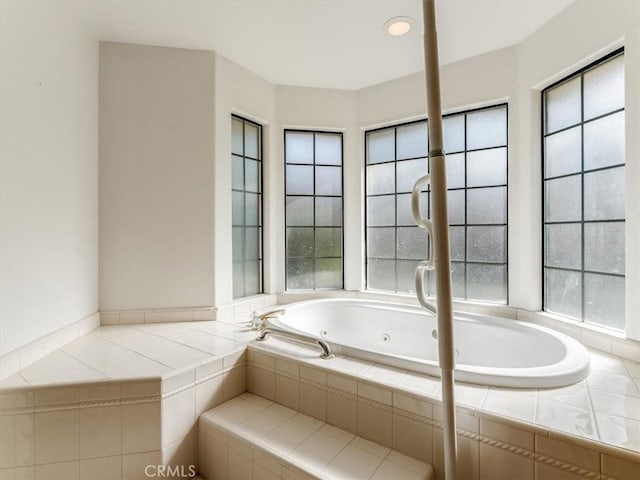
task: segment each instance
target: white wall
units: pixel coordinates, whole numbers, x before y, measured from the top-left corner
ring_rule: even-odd
[[[520,110],[518,116],[518,142],[514,147],[518,158],[517,171],[513,172],[511,189],[518,188],[517,204],[510,204],[510,222],[519,229],[518,239],[523,254],[516,257],[510,269],[516,273],[515,281],[521,285],[511,303],[531,310],[540,309],[542,296],[541,263],[541,240],[540,91],[555,81],[588,64],[620,46],[625,46],[626,90],[626,232],[626,307],[627,335],[640,340],[640,299],[637,294],[640,290],[640,255],[637,247],[640,243],[640,193],[637,188],[640,177],[640,22],[640,2],[609,1],[605,2],[575,2],[523,42],[517,46],[519,92],[517,100]]]
[[[98,110],[98,44],[90,40],[86,31],[75,27],[75,13],[69,5],[49,5],[45,2],[29,5],[2,2],[0,14],[0,96],[1,100],[0,143],[1,196],[0,201],[0,354],[4,354],[96,312],[98,300],[98,151],[97,132]]]
[[[518,104],[513,100],[516,96],[517,74],[515,49],[507,48],[441,67],[442,106],[445,113],[487,105],[509,102],[508,136],[509,148],[508,162],[509,182],[513,186],[513,172],[517,170],[518,157],[514,155],[514,145],[517,141]],[[426,94],[424,73],[420,73],[358,91],[358,124],[366,128],[426,117]],[[508,231],[509,269],[509,291],[511,300],[518,297],[518,283],[511,280],[517,277],[517,258],[523,254],[518,235],[519,226],[517,221],[511,213],[513,204],[517,203],[518,189],[509,188],[509,211],[510,215]]]
[[[100,43],[100,310],[208,306],[212,304],[214,288],[214,262],[213,255],[214,233],[214,52],[112,43]]]
[[[343,197],[344,223],[343,227],[344,245],[343,265],[344,271],[344,289],[349,290],[361,290],[364,286],[364,255],[362,231],[364,209],[362,200],[364,196],[363,181],[363,145],[360,140],[360,131],[357,125],[356,114],[356,93],[352,91],[286,86],[278,86],[276,91],[277,113],[280,130],[277,140],[281,146],[283,142],[283,129],[304,129],[343,132],[343,166],[344,188]],[[273,227],[277,230],[275,257],[278,265],[276,283],[279,292],[285,291],[285,232],[284,213],[285,209],[284,196],[284,153],[281,149],[274,163],[274,177],[278,178],[278,182],[274,185],[278,211],[282,212]]]
[[[273,208],[277,203],[277,193],[273,193],[272,186],[278,179],[272,177],[275,173],[272,167],[279,157],[278,143],[280,139],[277,128],[273,124],[275,116],[275,86],[220,55],[215,54],[215,146],[214,187],[211,194],[215,207],[213,219],[215,224],[213,248],[215,272],[215,282],[214,305],[218,306],[231,303],[233,299],[232,264],[232,212],[231,189],[232,181],[231,158],[231,114],[235,113],[263,125],[263,167],[264,179],[263,206],[264,210],[263,223],[265,283],[264,288],[265,292],[274,292],[274,274],[280,266],[274,262],[274,237],[279,213]]]
[[[425,116],[423,75],[417,74],[356,92],[275,86],[213,52],[133,46],[118,48],[108,60],[118,67],[101,70],[108,100],[102,97],[101,248],[98,254],[98,44],[87,25],[79,25],[72,5],[2,3],[1,22],[1,234],[0,353],[5,353],[94,312],[98,306],[98,261],[100,257],[101,309],[223,305],[232,301],[230,115],[235,112],[264,124],[265,291],[278,292],[284,289],[284,211],[282,129],[288,127],[339,129],[345,132],[345,288],[356,290],[363,287],[363,128]],[[627,86],[627,327],[633,338],[640,338],[640,302],[635,292],[640,291],[640,191],[636,188],[640,173],[640,47],[640,2],[576,2],[520,45],[446,66],[442,70],[443,107],[448,111],[509,99],[509,246],[511,305],[536,310],[541,303],[541,268],[539,110],[541,88],[619,45],[625,45]]]

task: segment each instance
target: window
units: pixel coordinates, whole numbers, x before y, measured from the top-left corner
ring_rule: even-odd
[[[263,264],[262,259],[262,129],[260,125],[233,115],[232,120],[232,204],[233,258],[233,297],[238,298],[261,293]]]
[[[618,329],[624,329],[625,235],[625,172],[624,57],[621,50],[543,90],[543,232],[544,310],[587,322]]]
[[[343,210],[342,199],[342,166],[343,160],[342,133],[285,130],[285,134],[286,254],[286,285],[288,290],[305,289],[343,289],[343,272],[342,257],[343,245],[342,214]]]
[[[507,303],[507,109],[506,104],[444,116],[443,124],[447,164],[447,175],[453,290],[455,298]],[[414,270],[419,261],[426,258],[428,245],[425,232],[414,225],[411,213],[410,193],[415,180],[427,172],[428,164],[427,120],[370,131],[366,133],[367,259],[367,288],[399,292],[414,292]],[[435,279],[429,278],[429,293],[435,294]],[[424,192],[422,203],[425,207],[430,204],[429,192]]]

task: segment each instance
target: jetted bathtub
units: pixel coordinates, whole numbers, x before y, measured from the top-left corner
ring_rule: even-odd
[[[320,299],[289,304],[279,316],[268,318],[268,326],[276,330],[286,330],[296,335],[321,339],[330,344],[334,353],[357,357],[383,364],[436,376],[440,375],[438,360],[437,322],[435,317],[421,307],[355,299]],[[544,327],[519,321],[488,316],[456,312],[454,326],[456,358],[455,379],[462,382],[512,388],[550,388],[564,386],[583,380],[589,373],[589,354],[583,345],[568,336]]]

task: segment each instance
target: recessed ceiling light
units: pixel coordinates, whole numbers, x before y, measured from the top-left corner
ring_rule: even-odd
[[[412,18],[404,16],[401,16],[392,18],[386,22],[384,26],[386,31],[393,36],[401,36],[407,34],[411,29],[414,24],[414,20]]]

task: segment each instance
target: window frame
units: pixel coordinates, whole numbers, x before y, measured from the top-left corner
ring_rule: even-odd
[[[345,218],[344,211],[344,135],[343,131],[320,130],[300,128],[284,128],[283,133],[283,157],[284,179],[284,245],[285,253],[284,258],[285,292],[302,292],[343,290],[345,278],[345,255],[344,222]],[[313,257],[293,257],[296,258],[313,260],[313,287],[302,289],[289,287],[288,268],[289,256],[287,234],[288,228],[312,228],[314,233],[313,238]],[[334,135],[340,137],[340,195],[316,195],[316,166],[333,166],[326,164],[317,164],[315,147],[316,135]],[[287,165],[300,166],[313,166],[313,193],[309,195],[287,194]],[[287,162],[287,133],[300,134],[311,134],[313,139],[313,163]],[[289,197],[309,197],[313,199],[313,224],[309,226],[289,226],[287,219],[287,199]],[[317,257],[315,253],[316,237],[315,233],[318,228],[340,228],[340,257]],[[316,288],[316,259],[339,259],[341,267],[340,280],[340,287]],[[340,198],[341,202],[340,215],[340,226],[316,226],[316,198]]]
[[[447,188],[447,192],[454,191],[463,191],[465,196],[464,209],[464,223],[449,223],[449,227],[461,227],[465,230],[464,253],[464,260],[451,261],[452,264],[464,265],[464,297],[454,297],[455,301],[484,302],[497,305],[509,305],[509,105],[507,101],[475,108],[460,110],[443,115],[443,119],[464,115],[464,149],[445,153],[449,155],[464,154],[464,187]],[[396,190],[391,194],[368,195],[368,183],[367,166],[389,163],[394,163],[394,169],[397,174],[397,163],[422,157],[397,159],[397,129],[409,125],[424,123],[428,129],[428,118],[415,120],[387,125],[364,131],[364,149],[365,153],[364,164],[365,169],[364,208],[364,229],[365,289],[369,291],[405,295],[414,293],[398,291],[397,264],[397,229],[403,225],[398,225],[398,205],[396,200],[395,211],[395,221],[394,225],[396,250],[393,258],[396,275],[394,291],[386,290],[372,289],[369,284],[369,266],[368,243],[369,228],[377,228],[368,225],[368,199],[375,196],[390,195],[397,196],[403,193]],[[505,145],[470,149],[467,148],[467,116],[474,113],[502,108],[505,110]],[[505,177],[506,183],[481,186],[468,186],[467,179],[468,153],[484,151],[505,148]],[[469,298],[468,294],[467,267],[469,265],[488,265],[503,266],[505,270],[505,295],[504,302]],[[469,227],[504,227],[505,236],[504,249],[505,262],[481,262],[468,260],[467,240]],[[467,191],[472,190],[481,190],[491,188],[505,188],[505,223],[468,223],[468,199]],[[368,164],[368,134],[382,131],[394,128],[394,160],[372,164]],[[429,272],[428,284],[429,294],[435,294],[434,288],[435,280],[433,273]],[[426,207],[430,217],[431,201],[431,190],[429,187]],[[389,226],[381,228],[392,228]],[[427,166],[429,161],[427,156]]]
[[[622,168],[626,178],[626,157],[624,162],[585,170],[585,138],[584,131],[585,125],[626,111],[626,101],[624,107],[602,113],[585,120],[584,87],[584,78],[587,73],[625,54],[625,47],[620,47],[577,70],[565,76],[542,89],[540,97],[540,106],[541,190],[541,281],[542,288],[541,295],[543,312],[562,317],[578,323],[612,330],[620,332],[625,330],[625,318],[621,328],[592,321],[588,321],[585,316],[585,274],[592,274],[626,279],[626,270],[622,274],[585,269],[585,225],[603,223],[621,223],[626,226],[626,200],[624,219],[614,218],[590,220],[585,220],[585,174]],[[546,205],[547,201],[546,188],[548,180],[580,176],[580,220],[574,221],[546,221]],[[580,127],[580,170],[576,172],[546,177],[546,151],[545,138],[569,130]],[[546,93],[554,89],[570,82],[580,77],[580,122],[557,129],[550,133],[546,132],[547,115],[546,108]],[[546,226],[551,225],[570,225],[568,224],[580,225],[580,268],[576,269],[567,267],[547,266],[546,251],[547,244],[546,237]],[[580,291],[580,318],[547,309],[547,284],[546,273],[547,269],[579,273],[581,282]],[[625,284],[624,297],[627,294]]]
[[[246,222],[246,199],[243,214],[244,221],[243,225],[235,225],[232,218],[232,228],[243,227],[243,243],[242,262],[236,262],[233,258],[233,240],[232,243],[232,297],[234,301],[254,295],[259,295],[264,293],[264,196],[264,150],[263,125],[257,122],[237,114],[231,113],[231,121],[236,120],[241,122],[243,127],[242,142],[243,140],[243,154],[239,155],[233,152],[233,143],[231,147],[231,157],[232,163],[234,156],[243,158],[243,190],[233,188],[233,179],[231,184],[232,202],[233,209],[233,192],[241,192],[246,195],[246,159],[258,162],[259,166],[258,175],[259,175],[258,188],[258,192],[249,192],[258,194],[258,218],[257,227],[259,232],[258,239],[258,256],[257,260],[259,268],[258,283],[258,290],[254,293],[247,294],[246,270],[246,231],[248,226]],[[258,137],[258,158],[254,158],[246,155],[246,143],[245,126],[247,124],[257,127]],[[235,283],[235,264],[242,263],[243,275],[243,295],[236,297],[233,291]]]

